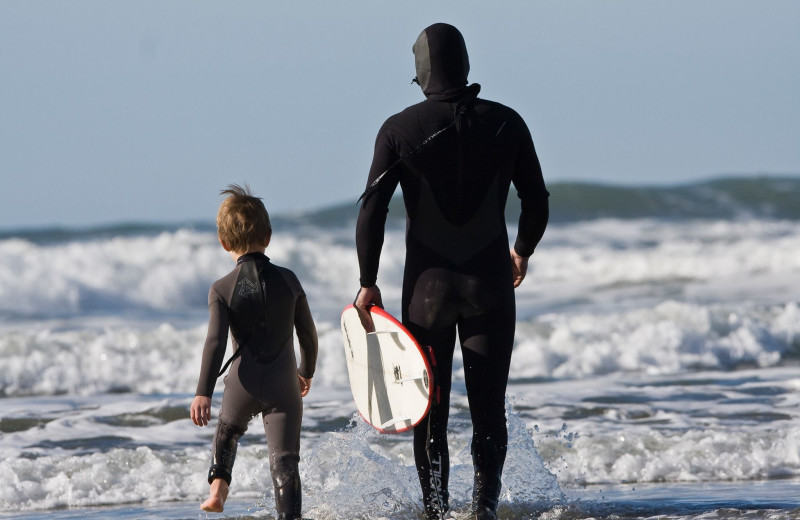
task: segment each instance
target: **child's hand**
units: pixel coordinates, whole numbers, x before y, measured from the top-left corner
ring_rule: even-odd
[[[204,396],[195,396],[190,408],[191,419],[197,426],[206,426],[210,420],[211,412],[211,398]]]
[[[310,389],[312,382],[310,378],[304,378],[298,374],[300,389],[301,397],[305,397],[308,393]]]

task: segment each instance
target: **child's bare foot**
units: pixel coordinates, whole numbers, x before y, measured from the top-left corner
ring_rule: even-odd
[[[211,484],[209,496],[206,501],[201,504],[201,509],[207,512],[223,512],[224,504],[227,498],[229,487],[226,481],[220,478],[216,478]]]

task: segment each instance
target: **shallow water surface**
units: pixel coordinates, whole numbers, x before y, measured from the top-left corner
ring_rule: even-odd
[[[518,291],[517,333],[508,389],[509,452],[504,473],[500,518],[585,519],[773,519],[800,518],[800,228],[795,221],[749,220],[729,221],[605,219],[551,226],[531,262],[531,273]],[[261,424],[254,419],[239,448],[231,497],[225,515],[206,515],[197,508],[207,492],[206,478],[213,427],[192,426],[188,412],[197,378],[205,330],[207,289],[233,266],[210,230],[164,228],[161,232],[81,234],[63,239],[17,236],[0,237],[0,475],[0,518],[273,518],[272,493]],[[297,272],[309,297],[320,337],[318,368],[304,411],[301,468],[306,516],[320,520],[416,519],[421,505],[409,434],[382,436],[360,421],[351,399],[339,328],[340,310],[352,300],[358,277],[351,227],[298,227],[277,231],[267,255]],[[460,356],[456,354],[450,427],[452,519],[464,519],[471,494],[470,425]],[[402,273],[403,231],[390,229],[385,242],[380,283],[387,310],[398,314]],[[220,381],[212,405],[217,412],[224,384]]]

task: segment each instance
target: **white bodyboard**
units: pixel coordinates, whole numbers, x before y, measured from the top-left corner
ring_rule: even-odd
[[[351,304],[343,312],[341,322],[345,353],[352,395],[358,410],[367,423],[383,433],[398,433],[412,428],[426,416],[430,408],[433,379],[429,363],[422,349],[413,337],[397,320],[384,310],[376,306],[371,308],[371,313],[376,329],[375,333],[367,333],[361,323],[356,309]]]

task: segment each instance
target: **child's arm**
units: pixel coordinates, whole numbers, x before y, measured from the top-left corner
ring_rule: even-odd
[[[301,391],[301,395],[305,396],[310,388],[311,384],[311,379],[314,375],[318,350],[318,339],[316,329],[304,291],[296,300],[295,319],[295,328],[299,343],[301,359],[298,374],[300,381]]]
[[[191,416],[194,423],[200,426],[206,425],[210,419],[211,400],[219,371],[223,362],[227,346],[228,329],[229,325],[226,305],[218,295],[212,286],[209,295],[209,322],[207,335],[204,347],[200,373],[195,397],[190,408]]]

